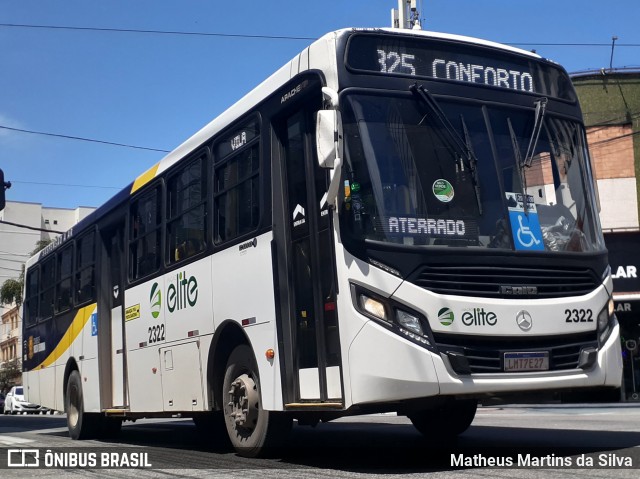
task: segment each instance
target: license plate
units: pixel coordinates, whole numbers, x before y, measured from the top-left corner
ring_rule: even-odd
[[[549,356],[548,352],[508,352],[504,354],[504,371],[507,372],[534,371],[542,371],[549,370]]]

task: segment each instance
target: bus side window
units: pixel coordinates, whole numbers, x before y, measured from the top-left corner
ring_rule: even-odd
[[[89,301],[95,299],[95,233],[91,232],[77,240],[76,245],[76,264],[75,287],[75,304],[78,305]]]
[[[206,248],[206,186],[207,182],[206,167],[207,154],[203,153],[195,160],[189,163],[175,174],[169,177],[167,185],[167,202],[166,259],[169,264],[184,260],[199,253]]]
[[[132,202],[130,212],[131,217],[130,224],[129,247],[129,280],[135,280],[159,270],[160,264],[161,214],[160,202],[161,192],[160,186],[156,185],[155,187],[143,193]]]
[[[53,316],[55,292],[56,281],[55,270],[56,268],[55,255],[52,255],[44,261],[41,267],[41,283],[40,287],[39,314],[38,320],[46,320]]]
[[[235,129],[215,145],[214,186],[214,204],[213,208],[214,216],[214,236],[216,244],[224,243],[255,230],[258,226],[260,213],[259,200],[259,178],[260,168],[259,125],[257,121],[252,121],[242,127]]]
[[[38,317],[39,294],[40,280],[40,267],[36,267],[29,270],[27,276],[26,297],[24,302],[25,308],[24,314],[27,327],[31,326],[37,323]]]
[[[55,309],[56,313],[67,311],[72,307],[72,287],[73,259],[73,245],[69,245],[57,254],[57,265],[56,298]]]

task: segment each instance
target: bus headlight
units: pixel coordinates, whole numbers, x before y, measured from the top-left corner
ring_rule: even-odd
[[[432,351],[436,352],[427,319],[419,312],[413,311],[406,306],[390,298],[386,298],[382,296],[364,289],[363,287],[352,284],[352,297],[354,305],[357,311],[367,317],[376,321],[388,329],[401,336]]]
[[[607,305],[602,309],[597,318],[597,326],[600,344],[603,344],[607,339],[610,332],[612,328],[610,327],[611,323],[614,313],[614,303],[612,298],[609,298]]]
[[[424,335],[422,327],[419,318],[405,311],[398,309],[396,312],[396,319],[399,325],[405,328],[410,331],[422,336]]]
[[[384,304],[380,301],[364,294],[359,294],[359,304],[363,310],[379,319],[384,321],[388,321],[386,313]]]

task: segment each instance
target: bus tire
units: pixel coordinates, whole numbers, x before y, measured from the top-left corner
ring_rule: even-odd
[[[477,400],[473,399],[466,399],[464,400],[452,400],[436,408],[415,412],[408,415],[415,428],[425,436],[431,438],[438,436],[455,437],[467,430],[473,421],[477,410]]]
[[[239,345],[231,353],[228,359],[222,389],[224,420],[228,435],[234,449],[242,456],[251,457],[263,456],[283,442],[286,438],[291,429],[292,422],[290,417],[283,413],[266,411],[262,408],[260,383],[258,375],[258,369],[250,347],[246,345]]]
[[[91,438],[98,435],[101,417],[97,414],[92,414],[84,412],[84,405],[81,379],[78,371],[74,369],[69,376],[66,387],[65,406],[65,411],[67,415],[67,424],[70,436],[74,440]]]

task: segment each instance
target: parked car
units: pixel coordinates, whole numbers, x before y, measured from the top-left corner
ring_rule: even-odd
[[[4,393],[0,393],[0,407],[4,412],[5,397]]]
[[[25,400],[23,388],[22,386],[13,386],[5,398],[4,409],[4,414],[28,413],[40,413],[40,406],[29,402]]]

